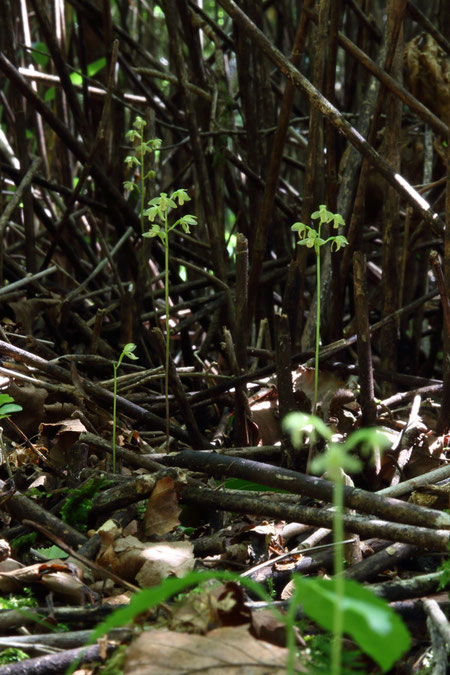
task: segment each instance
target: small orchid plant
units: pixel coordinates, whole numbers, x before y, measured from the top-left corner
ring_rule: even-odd
[[[326,205],[320,205],[318,210],[311,215],[311,219],[319,219],[318,230],[301,222],[297,222],[290,228],[297,233],[299,238],[297,244],[313,248],[316,255],[316,284],[317,294],[316,327],[315,362],[314,397],[313,408],[312,413],[316,415],[317,403],[319,354],[320,338],[320,290],[321,279],[320,262],[320,249],[327,244],[331,243],[331,249],[336,251],[348,244],[346,237],[342,235],[329,236],[326,240],[321,237],[321,229],[324,224],[332,223],[332,227],[336,229],[346,224],[340,214],[334,214],[327,209]]]
[[[166,418],[166,441],[168,447],[169,439],[169,420],[170,416],[169,401],[169,375],[170,332],[169,277],[169,233],[180,225],[186,234],[190,234],[190,226],[196,224],[197,220],[196,216],[188,214],[181,217],[169,225],[169,214],[171,210],[182,206],[191,199],[185,189],[178,189],[169,196],[164,192],[148,202],[149,208],[144,211],[144,214],[152,224],[151,229],[143,234],[144,237],[159,237],[165,249],[165,312],[166,334],[165,373],[165,396]],[[154,222],[156,219],[160,220],[161,224]]]

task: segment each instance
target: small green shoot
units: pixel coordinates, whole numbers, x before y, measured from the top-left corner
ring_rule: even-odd
[[[167,449],[169,446],[169,422],[170,418],[169,399],[169,379],[168,375],[169,369],[170,343],[169,268],[169,233],[180,225],[186,234],[190,234],[190,226],[197,224],[197,220],[196,216],[187,214],[177,219],[171,224],[169,224],[169,214],[171,210],[181,206],[190,199],[185,189],[178,189],[169,196],[165,193],[161,193],[160,196],[149,201],[149,207],[144,213],[152,224],[151,229],[143,234],[144,237],[159,237],[165,249],[165,318],[166,330],[165,373],[165,398],[166,420],[166,439]],[[161,225],[154,222],[157,218],[161,221]]]
[[[380,450],[390,447],[390,442],[384,434],[375,428],[361,429],[351,434],[343,445],[332,441],[332,432],[319,417],[302,413],[290,413],[283,421],[283,429],[291,434],[292,444],[297,448],[301,446],[306,432],[320,434],[328,443],[326,451],[311,462],[311,470],[315,473],[326,472],[328,477],[334,484],[333,499],[334,580],[331,588],[311,579],[300,579],[296,581],[296,587],[303,590],[301,600],[307,613],[326,629],[332,629],[333,635],[331,654],[331,675],[338,675],[341,671],[342,645],[342,636],[344,632],[349,633],[362,649],[376,660],[383,669],[388,669],[409,645],[409,634],[401,621],[384,614],[377,616],[378,607],[388,610],[388,606],[357,584],[344,580],[343,551],[344,530],[343,517],[343,472],[355,472],[361,470],[361,460],[349,453],[358,445],[362,455],[368,455],[373,450]],[[388,634],[399,651],[384,648],[374,653],[371,644],[376,644],[376,636],[377,630],[384,641]],[[362,620],[357,614],[371,610],[374,617],[373,626],[370,621],[363,631]],[[314,598],[318,611],[305,607],[306,598]],[[373,610],[364,609],[363,603],[373,603]],[[328,620],[324,619],[326,612],[323,608],[328,604]]]
[[[116,433],[117,411],[117,371],[122,361],[125,356],[133,360],[137,360],[139,358],[133,353],[137,346],[133,343],[127,343],[124,347],[120,356],[117,362],[113,364],[114,373],[113,396],[113,468],[113,472],[115,472],[116,462]]]
[[[324,240],[321,236],[322,225],[332,222],[332,227],[336,229],[345,224],[341,215],[328,211],[326,205],[320,205],[318,210],[311,215],[311,219],[319,219],[318,230],[298,221],[290,228],[297,233],[299,238],[297,244],[306,246],[314,249],[316,257],[316,295],[317,299],[316,318],[315,361],[314,399],[312,413],[316,415],[317,403],[318,381],[319,359],[320,333],[320,314],[321,308],[320,304],[321,282],[320,259],[320,248],[329,243],[331,244],[331,249],[336,251],[348,244],[347,240],[344,236],[340,235],[331,236]]]

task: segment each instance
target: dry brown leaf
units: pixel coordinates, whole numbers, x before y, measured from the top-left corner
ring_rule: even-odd
[[[445,120],[450,99],[450,60],[431,35],[422,33],[406,44],[404,53],[405,65],[405,77],[407,85],[413,94],[443,120]]]
[[[249,623],[251,613],[245,604],[245,597],[242,587],[235,582],[227,582],[226,584],[212,587],[204,585],[183,597],[176,605],[169,628],[176,631],[203,634],[215,628],[226,626],[235,626]]]
[[[327,419],[331,402],[336,392],[344,386],[343,381],[338,378],[333,372],[319,370],[318,377],[318,381],[317,402],[322,411],[323,419]],[[303,366],[299,366],[293,374],[294,391],[299,392],[303,392],[312,404],[314,397],[314,368]]]
[[[281,437],[281,432],[279,419],[275,416],[277,405],[273,406],[274,407],[268,406],[265,410],[261,406],[264,404],[256,404],[256,406],[252,408],[252,422],[255,426],[260,440],[262,445],[273,445],[280,441]]]
[[[128,649],[126,653],[124,675],[144,675],[182,675],[199,673],[206,675],[285,675],[288,651],[284,648],[278,647],[252,637],[245,626],[214,629],[205,636],[171,632],[166,630],[156,630],[142,634]],[[295,665],[296,672],[307,672],[306,668],[297,661]]]
[[[120,537],[116,538],[114,532],[100,532],[102,546],[96,562],[109,569],[122,578],[128,581],[135,581],[144,587],[157,585],[167,577],[172,574],[179,577],[183,576],[193,569],[195,561],[193,555],[193,545],[189,542],[162,542],[154,543],[142,542],[134,536]]]
[[[193,570],[195,562],[193,554],[193,545],[189,542],[182,542],[162,542],[155,544],[147,544],[146,548],[143,554],[145,561],[140,571],[136,576],[136,582],[142,587],[158,585],[171,574],[181,578]]]
[[[72,564],[68,564],[58,559],[44,563],[39,563],[12,571],[0,573],[0,591],[3,593],[15,593],[23,590],[23,588],[32,584],[38,584],[46,589],[64,597],[76,603],[81,603],[84,599],[88,590],[78,576],[79,570]]]
[[[21,569],[25,567],[25,565],[12,558],[8,557],[0,562],[0,572],[12,572],[16,570]]]
[[[81,433],[86,431],[86,428],[79,418],[70,418],[51,423],[43,423],[39,426],[41,442],[49,449],[48,456],[53,464],[61,468],[73,468],[85,462],[85,458],[74,456],[73,448]]]
[[[98,531],[101,541],[101,547],[96,559],[96,563],[114,572],[117,574],[117,569],[119,565],[118,557],[114,549],[114,542],[118,535],[117,528],[110,530],[106,530],[102,528]]]
[[[61,299],[49,298],[29,298],[9,303],[15,314],[16,322],[21,324],[24,332],[28,335],[33,335],[33,324],[39,313],[51,306],[57,305],[61,305]]]
[[[179,515],[181,511],[173,479],[169,477],[165,477],[158,481],[148,501],[144,518],[145,534],[147,536],[157,535],[162,536],[168,533],[179,525]]]

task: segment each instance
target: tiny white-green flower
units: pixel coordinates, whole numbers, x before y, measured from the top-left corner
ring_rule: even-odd
[[[331,250],[333,250],[333,245],[335,251],[338,251],[341,247],[345,247],[348,243],[346,237],[342,235],[338,235],[338,236],[331,238]]]
[[[190,201],[190,197],[185,189],[178,189],[178,190],[174,192],[171,196],[172,200],[178,199],[178,203],[181,207],[186,201]]]

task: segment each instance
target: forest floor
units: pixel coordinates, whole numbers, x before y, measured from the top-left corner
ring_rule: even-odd
[[[153,675],[298,673],[446,673],[449,648],[450,436],[450,280],[449,45],[441,2],[415,3],[174,1],[93,3],[83,0],[49,3],[1,3],[5,42],[0,51],[0,593],[0,675],[112,674]]]

